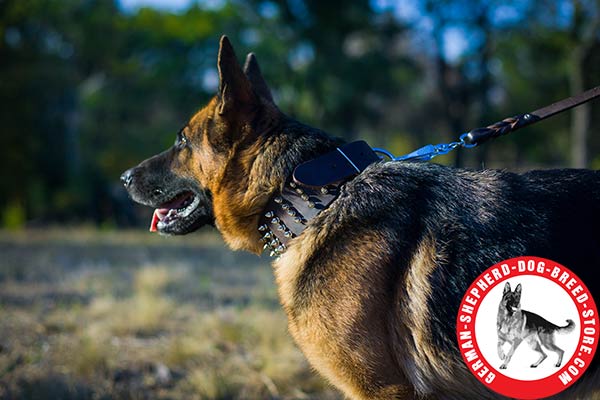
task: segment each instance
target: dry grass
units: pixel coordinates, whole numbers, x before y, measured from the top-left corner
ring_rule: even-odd
[[[205,232],[183,238],[157,238],[144,233],[117,233],[55,230],[13,234],[0,232],[0,338],[0,399],[323,399],[342,398],[313,373],[287,333],[285,316],[279,306],[268,260],[226,250],[213,233]]]

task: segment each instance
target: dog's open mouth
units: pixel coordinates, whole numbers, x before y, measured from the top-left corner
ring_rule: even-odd
[[[200,198],[190,191],[186,191],[177,195],[171,200],[162,204],[157,208],[154,211],[150,227],[150,232],[165,231],[169,227],[190,216],[200,203]]]

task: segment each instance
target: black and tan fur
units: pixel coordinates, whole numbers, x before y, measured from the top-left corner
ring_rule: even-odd
[[[590,287],[595,285],[590,266],[600,266],[600,173],[587,170],[534,171],[523,174],[489,170],[477,171],[449,168],[431,163],[393,162],[374,164],[342,187],[340,196],[313,220],[304,232],[289,243],[288,250],[272,264],[282,305],[288,315],[290,333],[315,369],[351,399],[479,399],[499,397],[477,382],[460,358],[455,337],[455,321],[459,303],[469,284],[486,268],[502,260],[521,255],[534,255],[553,259],[575,270]],[[185,221],[162,232],[184,234],[212,220],[231,248],[261,253],[257,222],[270,196],[279,190],[296,165],[335,149],[341,142],[286,116],[275,105],[252,53],[242,70],[227,37],[221,39],[218,61],[220,80],[219,93],[187,123],[174,147],[126,172],[128,188],[134,200],[157,208],[192,181],[193,192],[204,198],[200,221]],[[599,373],[596,365],[569,392],[570,399],[578,392],[598,391]],[[159,199],[151,193],[169,193]]]
[[[510,283],[506,282],[502,298],[499,305],[497,321],[498,345],[498,355],[503,362],[499,369],[506,369],[514,353],[523,340],[536,352],[540,354],[539,359],[531,365],[532,369],[537,367],[548,357],[541,346],[556,353],[558,357],[555,367],[561,367],[564,351],[555,344],[554,334],[558,332],[568,333],[575,329],[575,322],[570,319],[566,321],[567,325],[561,327],[550,322],[535,313],[521,309],[521,300],[522,288],[521,284],[517,284],[515,290],[511,291]],[[510,344],[509,351],[505,353],[503,347],[506,342]]]

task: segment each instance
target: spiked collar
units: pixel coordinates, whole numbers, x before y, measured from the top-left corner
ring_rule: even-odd
[[[264,244],[263,248],[270,251],[270,256],[278,256],[284,253],[289,240],[301,234],[312,219],[331,204],[338,197],[342,185],[361,173],[366,167],[381,159],[365,141],[356,141],[340,147],[326,154],[297,166],[280,191],[276,192],[270,199],[259,221],[258,231]]]

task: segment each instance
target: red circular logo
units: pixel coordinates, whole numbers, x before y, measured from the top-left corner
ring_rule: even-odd
[[[591,362],[597,347],[599,335],[597,307],[589,291],[583,282],[569,269],[553,261],[537,257],[524,256],[503,261],[487,269],[469,287],[462,300],[457,318],[457,338],[460,352],[469,369],[479,381],[492,390],[506,396],[521,399],[538,399],[556,394],[566,389],[581,377]]]

